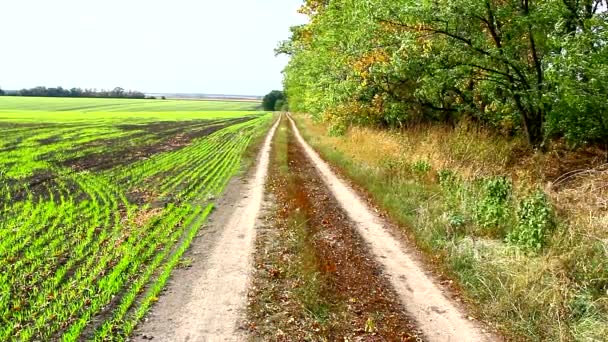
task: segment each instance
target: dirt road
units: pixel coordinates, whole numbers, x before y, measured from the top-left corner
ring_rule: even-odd
[[[287,170],[283,177],[291,180],[277,185],[270,196],[284,222],[276,221],[271,227],[259,220],[270,157],[271,141],[279,123],[273,126],[262,147],[255,171],[247,180],[236,180],[231,183],[209,223],[192,246],[189,256],[192,260],[191,268],[176,270],[166,292],[134,335],[134,340],[177,341],[231,341],[251,339],[285,341],[318,338],[372,341],[381,340],[474,341],[495,341],[496,337],[488,333],[451,299],[403,241],[394,235],[386,222],[370,209],[364,200],[342,180],[335,175],[330,168],[303,139],[293,121],[289,118],[292,139],[286,155]],[[308,298],[319,310],[313,312],[291,295],[308,282],[314,286],[307,287]],[[247,306],[247,290],[250,295],[249,323],[245,324],[244,310]],[[304,277],[298,277],[297,260],[304,261]],[[300,250],[284,243],[299,238]],[[256,268],[251,285],[253,268],[252,261],[256,245]],[[289,217],[299,217],[299,224],[288,225]],[[260,308],[252,319],[251,301]],[[256,232],[259,228],[262,233],[255,245]],[[326,321],[319,326],[319,319]]]
[[[262,205],[264,188],[268,167],[271,142],[278,123],[276,123],[269,132],[261,148],[254,173],[246,180],[233,180],[226,190],[226,194],[217,205],[217,209],[210,218],[208,225],[191,245],[189,256],[192,260],[191,267],[186,270],[177,270],[173,275],[166,292],[159,300],[147,318],[134,333],[134,340],[177,341],[233,341],[245,339],[238,330],[239,323],[242,319],[242,308],[246,307],[246,294],[251,268],[252,251],[255,238],[255,227]]]
[[[278,131],[273,146],[267,191],[272,206],[265,210],[269,224],[260,229],[256,243],[255,270],[252,279],[248,312],[250,333],[249,340],[257,341],[418,341],[419,333],[383,272],[354,227],[355,223],[349,219],[338,201],[333,197],[317,171],[298,142],[285,118]]]
[[[384,273],[399,296],[403,305],[417,324],[417,328],[424,334],[424,339],[430,341],[491,341],[496,339],[467,317],[465,312],[446,296],[443,290],[425,270],[406,245],[392,235],[386,227],[386,223],[370,209],[362,198],[342,180],[335,175],[330,168],[304,140],[300,134],[293,120],[289,118],[293,132],[308,157],[315,166],[334,197],[340,204],[350,219],[356,223],[356,229],[359,234],[368,245],[377,262],[384,269]]]

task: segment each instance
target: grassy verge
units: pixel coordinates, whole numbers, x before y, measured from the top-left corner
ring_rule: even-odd
[[[304,116],[295,116],[305,138],[344,175],[365,191],[406,231],[433,262],[455,279],[481,318],[497,326],[509,338],[537,340],[605,340],[608,332],[608,217],[606,204],[608,176],[596,154],[589,151],[575,155],[567,151],[557,151],[541,154],[525,150],[524,144],[516,139],[506,140],[473,127],[462,126],[457,128],[431,127],[392,132],[369,129],[353,128],[344,137],[329,137],[325,125],[314,123]],[[560,175],[583,167],[588,171],[564,177]]]

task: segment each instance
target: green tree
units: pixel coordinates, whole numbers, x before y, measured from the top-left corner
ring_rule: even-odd
[[[263,98],[262,105],[264,110],[268,111],[272,111],[276,110],[276,105],[278,101],[284,101],[285,97],[284,93],[281,91],[277,90],[273,90]]]
[[[275,104],[275,106],[274,110],[277,111],[287,111],[287,104],[285,100],[283,99],[278,99]]]
[[[493,1],[487,0],[444,0],[425,3],[415,7],[406,7],[402,10],[388,10],[383,18],[390,25],[395,25],[413,35],[415,44],[425,43],[429,44],[431,67],[421,86],[421,91],[430,102],[441,108],[446,89],[450,90],[464,102],[469,102],[481,112],[489,108],[494,120],[503,120],[502,114],[516,113],[523,131],[531,144],[539,146],[544,136],[544,118],[549,109],[543,99],[546,88],[543,58],[548,54],[547,33],[557,24],[559,7],[547,2],[528,0]]]
[[[82,89],[73,87],[75,88],[73,88],[70,89],[70,95],[68,96],[75,97],[81,97],[83,93]]]
[[[552,56],[548,64],[548,78],[555,86],[550,96],[554,103],[553,110],[547,118],[547,134],[551,136],[563,136],[569,142],[575,145],[586,143],[600,143],[608,150],[608,88],[608,22],[601,18],[595,17],[584,22],[585,30],[577,34],[571,33],[565,37],[555,37],[555,44],[559,47],[561,52]]]
[[[606,68],[604,50],[607,39],[601,35],[606,18],[598,9],[603,0],[393,0],[331,0],[306,0],[300,12],[310,17],[310,23],[292,28],[290,40],[280,43],[276,52],[290,55],[290,61],[285,70],[284,85],[291,110],[312,113],[316,119],[329,121],[334,127],[343,128],[350,124],[366,124],[386,126],[412,125],[424,121],[438,121],[453,124],[465,117],[506,132],[519,132],[527,138],[531,146],[540,147],[548,137],[561,135],[572,137],[593,131],[588,139],[574,138],[579,141],[595,141],[608,131],[605,127],[606,109],[601,101],[605,96],[603,77]],[[574,127],[581,119],[586,123],[583,129]],[[578,58],[576,54],[594,56],[589,60]]]
[[[125,96],[125,91],[123,88],[119,87],[116,87],[110,92],[109,97],[111,97],[120,98]]]

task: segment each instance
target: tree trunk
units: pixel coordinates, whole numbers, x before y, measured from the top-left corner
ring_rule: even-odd
[[[532,147],[536,148],[540,147],[543,142],[544,138],[543,115],[539,112],[522,112],[521,116],[522,118],[524,129],[528,142]]]

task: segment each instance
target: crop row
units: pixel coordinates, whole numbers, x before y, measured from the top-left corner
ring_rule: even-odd
[[[103,171],[76,171],[62,164],[41,160],[39,150],[33,158],[34,140],[19,129],[11,131],[11,141],[19,142],[8,151],[0,152],[0,166],[19,156],[36,164],[36,172],[26,172],[18,178],[0,174],[0,212],[3,218],[0,224],[0,340],[56,340],[73,341],[83,339],[107,340],[125,338],[131,332],[161,291],[172,271],[211,211],[214,198],[220,194],[228,181],[238,171],[241,158],[252,138],[270,120],[269,116],[263,116],[241,123],[232,125],[192,141],[186,146]],[[87,129],[79,136],[72,126],[53,130],[55,135],[65,134],[66,139],[47,140],[44,149],[45,154],[59,155],[81,144],[131,133],[122,133],[112,128],[94,128],[104,133],[94,138]],[[46,175],[42,178],[26,183],[27,175]],[[42,128],[38,140],[51,134],[46,128]]]

